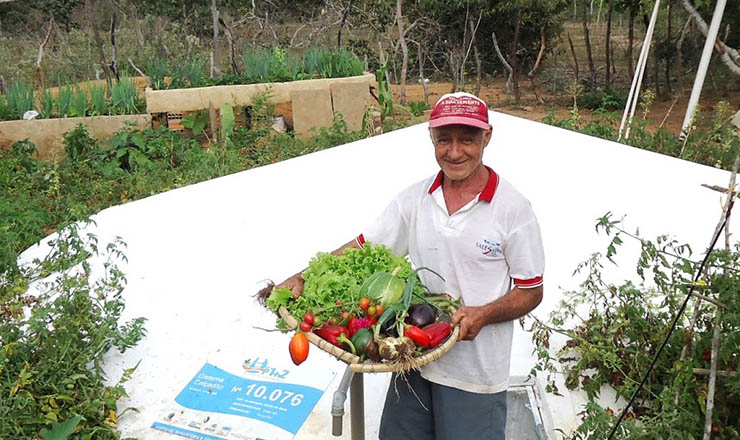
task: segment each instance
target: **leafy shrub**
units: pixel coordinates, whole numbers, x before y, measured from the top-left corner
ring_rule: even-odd
[[[690,247],[666,236],[650,240],[626,231],[621,221],[616,221],[608,214],[597,221],[597,231],[603,231],[611,239],[605,252],[595,254],[578,266],[576,273],[584,273],[585,279],[576,290],[568,292],[546,322],[534,319],[532,338],[537,347],[538,361],[532,373],[543,372],[548,378],[548,392],[558,392],[553,374],[564,374],[566,388],[585,390],[589,401],[582,424],[571,439],[603,440],[616,421],[615,412],[598,404],[598,399],[604,387],[615,389],[617,397],[629,399],[651,363],[692,284],[701,263],[693,258]],[[740,244],[730,249],[713,251],[696,289],[703,295],[724,305],[719,313],[715,306],[692,297],[686,310],[694,310],[693,318],[680,320],[667,345],[616,438],[625,439],[700,438],[703,430],[706,378],[696,374],[696,369],[708,369],[715,320],[719,320],[721,335],[717,357],[719,370],[736,371],[740,357],[740,297],[736,294],[740,289]],[[728,439],[740,437],[740,420],[736,416],[740,401],[740,376],[723,377],[717,386],[713,416],[717,426],[714,438]],[[641,281],[638,285],[628,281],[611,282],[602,273],[607,259],[613,262],[623,238],[638,240],[642,250],[634,266]],[[556,352],[549,342],[553,333],[565,335],[568,339]]]
[[[422,116],[426,110],[430,109],[429,108],[428,104],[424,101],[413,101],[409,103],[409,107],[412,114],[417,117]]]
[[[62,230],[58,238],[52,241],[49,255],[44,260],[38,260],[14,274],[3,273],[0,288],[0,312],[4,316],[0,323],[0,393],[3,397],[0,407],[3,422],[0,426],[0,438],[37,438],[40,431],[57,422],[77,420],[76,438],[118,439],[115,429],[117,417],[128,409],[119,410],[117,400],[127,394],[123,386],[137,367],[124,371],[121,379],[113,385],[107,385],[103,367],[103,356],[111,347],[122,352],[136,345],[145,334],[143,317],[119,324],[119,319],[124,308],[122,294],[126,280],[116,264],[125,258],[120,248],[124,245],[119,241],[109,244],[103,253],[99,252],[95,236],[81,236],[73,225]],[[106,261],[105,274],[100,278],[92,278],[89,256],[98,256]],[[29,284],[51,273],[59,273],[49,281],[41,281],[35,284],[33,293],[27,289]]]
[[[579,96],[578,103],[580,107],[595,110],[599,109],[608,111],[624,109],[627,97],[623,91],[611,89],[591,89]]]
[[[82,124],[78,124],[75,129],[68,131],[64,135],[65,152],[69,160],[75,161],[84,156],[88,155],[97,148],[97,141],[90,137],[86,127]]]

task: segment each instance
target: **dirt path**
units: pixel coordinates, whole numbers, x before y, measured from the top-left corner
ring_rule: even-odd
[[[545,96],[545,105],[539,104],[536,100],[529,86],[522,87],[522,97],[520,107],[506,102],[505,81],[502,79],[482,84],[481,96],[494,110],[540,122],[553,110],[557,119],[564,119],[568,117],[572,108],[572,98],[568,98],[565,93],[561,96]],[[678,136],[687,107],[689,91],[682,97],[677,100],[671,99],[656,99],[648,116],[649,128],[656,128],[662,124],[669,130]],[[729,92],[729,96],[714,96],[710,93],[705,94],[700,101],[700,107],[708,111],[712,109],[716,103],[723,100],[729,102],[734,112],[740,110],[740,90]],[[451,90],[453,84],[449,82],[432,82],[427,85],[429,92],[429,102],[432,106],[439,97]],[[424,93],[423,88],[419,83],[407,84],[407,102],[424,101]],[[580,116],[587,121],[595,118],[590,110],[584,109],[579,109]],[[392,90],[395,100],[399,99],[398,88],[392,85]],[[634,118],[639,117],[639,106]]]

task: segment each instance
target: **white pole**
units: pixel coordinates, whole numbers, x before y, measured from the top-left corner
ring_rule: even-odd
[[[713,49],[721,22],[726,4],[726,0],[718,0],[714,12],[705,43],[689,101],[679,138],[683,140],[687,135],[688,130],[694,116],[708,68]]]
[[[630,126],[639,97],[639,93],[645,68],[647,64],[647,60],[654,30],[658,15],[660,0],[657,0],[653,10],[636,68],[635,73],[623,116],[620,126],[618,137],[619,142],[622,137],[622,132],[626,125],[625,140],[629,137]]]

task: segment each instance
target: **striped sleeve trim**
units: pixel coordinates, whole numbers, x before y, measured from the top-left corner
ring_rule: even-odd
[[[355,240],[357,244],[358,244],[360,248],[363,248],[365,243],[366,242],[363,234],[361,234],[357,236]]]
[[[543,285],[543,276],[539,276],[529,279],[520,279],[514,278],[513,280],[516,287],[525,288],[531,288],[538,287]]]

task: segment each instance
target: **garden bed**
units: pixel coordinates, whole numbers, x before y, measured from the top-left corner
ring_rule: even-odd
[[[0,147],[5,147],[24,139],[28,139],[37,146],[39,159],[49,159],[64,151],[64,134],[73,129],[80,123],[87,127],[90,136],[97,139],[107,139],[115,133],[128,125],[141,129],[151,127],[151,116],[147,114],[137,115],[96,116],[84,117],[75,117],[29,120],[0,121]]]
[[[217,108],[226,103],[235,106],[250,106],[255,96],[270,91],[271,101],[276,104],[291,102],[291,92],[306,90],[327,90],[335,83],[366,83],[370,85],[375,83],[375,74],[367,73],[359,76],[340,78],[327,78],[293,81],[291,82],[217,86],[166,90],[146,90],[145,96],[148,113],[179,113],[185,111],[194,111],[208,109],[211,104]]]

